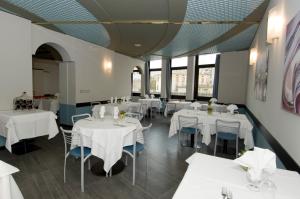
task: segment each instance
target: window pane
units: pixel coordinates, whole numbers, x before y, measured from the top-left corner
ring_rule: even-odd
[[[161,71],[150,71],[150,93],[155,94],[160,94],[161,90]]]
[[[158,69],[162,68],[162,60],[154,60],[150,61],[150,69]]]
[[[213,91],[213,87],[215,71],[215,68],[211,67],[212,68],[199,68],[199,72],[198,77],[199,77],[198,84],[198,96],[207,97],[212,97]]]
[[[216,60],[216,58],[217,54],[206,54],[204,55],[199,55],[198,58],[198,65],[202,65],[215,64]]]
[[[188,57],[179,57],[181,58],[176,58],[172,59],[171,64],[172,67],[178,67],[187,66],[188,64]]]
[[[171,94],[174,95],[186,95],[186,91],[187,73],[187,69],[183,69],[181,70],[172,70],[172,81]]]
[[[135,93],[141,93],[141,74],[138,72],[133,72],[132,79],[133,77],[132,84],[132,92]]]

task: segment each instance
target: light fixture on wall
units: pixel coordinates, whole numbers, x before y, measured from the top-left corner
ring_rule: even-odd
[[[278,6],[271,9],[270,10],[268,14],[268,18],[267,33],[267,43],[272,44],[274,40],[279,38],[281,34],[282,29],[283,21],[282,15],[279,13],[281,13],[279,9],[280,7]]]
[[[104,71],[104,73],[109,74],[113,73],[112,72],[112,62],[110,60],[104,59],[103,65]]]
[[[251,48],[250,50],[249,65],[251,65],[251,66],[256,64],[257,58],[257,49],[255,48]]]

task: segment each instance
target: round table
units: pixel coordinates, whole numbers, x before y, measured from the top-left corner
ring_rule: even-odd
[[[127,117],[121,120],[114,120],[111,116],[107,116],[102,119],[90,118],[82,119],[78,121],[74,124],[73,131],[79,132],[82,136],[82,142],[85,147],[91,147],[91,154],[102,159],[103,163],[96,163],[93,167],[92,171],[97,175],[102,175],[108,173],[111,168],[118,172],[122,171],[122,167],[125,167],[120,164],[120,160],[122,156],[122,151],[124,146],[133,145],[134,143],[134,134],[133,132],[137,131],[137,136],[136,140],[141,143],[143,143],[142,125],[140,123],[138,119],[132,118]],[[71,144],[73,145],[80,144],[76,140]],[[99,168],[103,167],[104,172]],[[118,164],[122,166],[119,168]],[[117,166],[115,164],[118,162]]]

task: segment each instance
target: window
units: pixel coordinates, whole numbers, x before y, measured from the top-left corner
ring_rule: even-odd
[[[161,76],[162,60],[154,60],[150,61],[150,71],[149,69],[150,77],[150,94],[160,94],[161,92]]]
[[[201,55],[197,56],[196,61],[195,82],[195,99],[205,100],[210,98],[213,97],[213,93],[215,77],[215,66],[216,58],[217,54],[209,54],[205,55]]]
[[[135,67],[132,73],[132,95],[137,96],[139,96],[141,93],[141,71],[136,67]]]
[[[171,94],[172,98],[184,98],[186,94],[187,74],[188,57],[182,57],[180,58],[175,58],[171,60]]]

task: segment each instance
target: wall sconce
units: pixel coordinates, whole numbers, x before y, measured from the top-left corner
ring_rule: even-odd
[[[249,61],[249,65],[251,65],[251,66],[256,64],[257,58],[257,49],[255,48],[251,48],[250,53]]]
[[[282,29],[283,20],[279,10],[279,6],[278,6],[271,9],[270,10],[268,14],[268,18],[267,33],[267,43],[271,44],[272,42],[273,44],[273,40],[278,39],[280,36]]]
[[[104,60],[104,66],[103,64],[104,72],[107,74],[111,74],[112,72],[112,62],[108,60]]]

